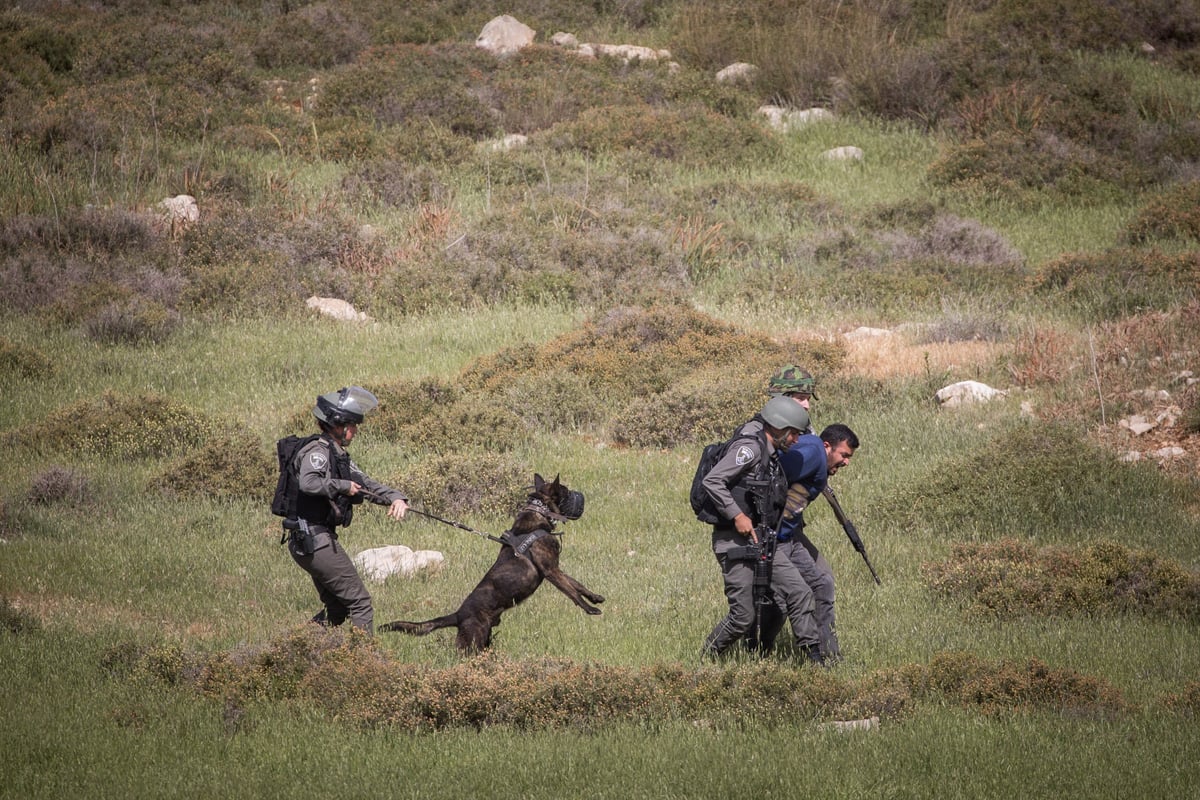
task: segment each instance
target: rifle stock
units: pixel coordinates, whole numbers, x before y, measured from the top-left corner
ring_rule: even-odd
[[[831,507],[836,517],[856,551],[861,555],[877,586],[882,584],[867,554],[866,549],[854,525],[845,513],[831,487],[827,483],[822,492]]]

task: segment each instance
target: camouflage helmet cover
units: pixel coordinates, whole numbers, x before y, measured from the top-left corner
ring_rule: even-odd
[[[774,395],[796,392],[805,392],[811,395],[813,399],[818,399],[815,393],[815,380],[809,372],[797,365],[790,364],[777,371],[770,379],[768,385],[768,393]]]

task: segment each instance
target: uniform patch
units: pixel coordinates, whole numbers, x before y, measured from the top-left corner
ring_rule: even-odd
[[[742,445],[738,447],[735,456],[735,462],[738,466],[742,466],[748,463],[754,459],[756,455],[753,449],[746,445]]]
[[[327,463],[327,455],[318,452],[314,452],[309,455],[309,460],[312,467],[317,470],[323,470]]]

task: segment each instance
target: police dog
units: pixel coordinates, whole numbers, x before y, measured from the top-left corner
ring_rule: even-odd
[[[531,596],[546,579],[590,615],[602,614],[594,604],[602,603],[604,599],[561,570],[559,566],[561,544],[553,533],[556,522],[577,519],[583,514],[583,495],[561,483],[558,476],[550,483],[535,473],[533,487],[524,504],[519,508],[513,526],[501,537],[502,547],[495,562],[455,612],[422,622],[394,621],[378,627],[381,632],[398,631],[414,635],[425,635],[442,628],[454,627],[458,629],[456,644],[462,654],[474,654],[491,645],[492,630],[499,625],[502,613]]]

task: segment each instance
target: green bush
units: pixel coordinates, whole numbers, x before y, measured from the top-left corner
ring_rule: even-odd
[[[396,438],[414,450],[429,453],[476,453],[482,451],[492,454],[509,452],[530,436],[530,431],[516,414],[493,403],[489,397],[481,395],[470,395],[455,403],[439,409],[434,415],[419,419],[411,419],[398,429]]]
[[[1074,253],[1065,255],[1039,267],[1031,280],[1033,291],[1055,297],[1090,318],[1116,319],[1147,310],[1167,310],[1200,298],[1200,254],[1195,251],[1168,253],[1156,249],[1115,248],[1097,253]]]
[[[462,80],[462,74],[491,72],[495,65],[495,58],[471,46],[459,45],[418,46],[399,45],[368,50],[355,62],[332,71],[323,84],[315,112],[318,119],[340,116],[365,116],[383,125],[433,124],[470,139],[487,138],[498,130],[490,111]]]
[[[54,373],[56,368],[54,361],[40,350],[22,345],[0,336],[0,379],[11,385],[13,380],[32,378],[44,378]]]
[[[274,70],[299,67],[322,69],[351,62],[369,44],[369,35],[356,18],[335,5],[326,3],[303,4],[292,11],[272,18],[260,28],[253,49],[254,60],[262,68]]]
[[[1010,538],[994,543],[957,543],[946,561],[924,564],[921,572],[934,594],[965,602],[976,613],[1006,619],[1032,615],[1088,616],[1132,612],[1194,620],[1200,618],[1200,575],[1188,572],[1178,563],[1163,559],[1149,551],[1134,551],[1108,540],[1083,547],[1039,547]]]
[[[256,443],[248,440],[237,441],[225,436],[218,436],[189,452],[167,467],[154,481],[154,486],[169,494],[184,496],[199,496],[220,499],[249,498],[264,505],[270,502],[278,472],[277,460],[273,454],[264,453]]]
[[[718,163],[730,166],[762,164],[779,158],[781,150],[779,141],[761,127],[748,120],[734,120],[699,106],[684,106],[677,109],[638,105],[587,109],[573,121],[561,123],[533,137],[534,142],[556,151],[571,150],[593,155],[616,154],[673,162],[682,166],[700,167]]]
[[[27,609],[15,605],[6,597],[0,597],[0,630],[12,634],[18,634],[35,632],[41,630],[41,625],[38,619]]]
[[[1046,423],[1023,423],[998,433],[986,445],[930,466],[928,477],[918,481],[920,489],[898,489],[884,504],[890,525],[909,526],[955,541],[996,537],[990,531],[1016,537],[1045,537],[1048,531],[1087,531],[1090,538],[1112,537],[1132,542],[1131,520],[1137,519],[1137,531],[1192,530],[1197,527],[1185,511],[1190,502],[1186,488],[1162,483],[1152,470],[1118,461],[1117,455],[1064,426]]]
[[[745,372],[733,376],[723,370],[705,371],[693,373],[660,393],[630,401],[614,418],[611,437],[615,443],[628,447],[671,449],[687,443],[705,444],[727,438],[736,426],[748,420],[761,409],[767,397],[760,393],[766,376]]]
[[[168,398],[153,394],[127,395],[106,391],[97,398],[78,402],[51,412],[40,421],[4,432],[0,438],[8,446],[28,448],[35,451],[66,452],[120,459],[163,457],[200,447],[217,432],[218,423]]]
[[[409,495],[415,508],[434,514],[453,518],[481,515],[510,517],[526,497],[527,489],[532,483],[533,471],[509,454],[482,454],[472,452],[464,454],[455,453],[433,456],[420,461],[396,478],[393,484]]]
[[[1200,181],[1192,181],[1174,186],[1153,197],[1144,204],[1136,216],[1125,226],[1123,237],[1132,244],[1140,244],[1152,239],[1179,239],[1200,241]]]

